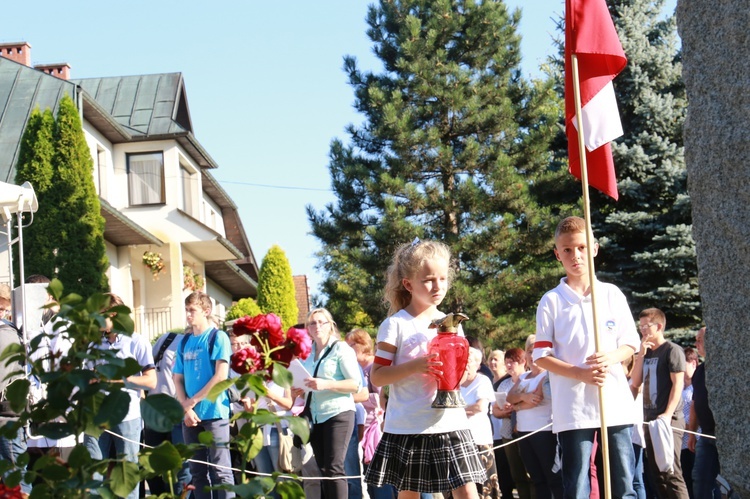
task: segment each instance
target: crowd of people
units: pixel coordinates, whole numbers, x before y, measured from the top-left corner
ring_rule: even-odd
[[[390,308],[374,339],[363,329],[354,329],[343,336],[328,309],[312,309],[304,326],[312,340],[312,353],[300,362],[310,375],[290,389],[266,381],[266,397],[235,401],[234,411],[266,409],[281,417],[302,414],[311,421],[310,442],[302,448],[301,478],[307,498],[426,498],[430,497],[547,499],[604,497],[604,486],[617,498],[713,498],[719,467],[713,418],[705,383],[705,327],[698,332],[694,348],[683,349],[665,338],[666,315],[656,307],[641,311],[636,325],[624,294],[616,286],[590,279],[588,254],[597,255],[598,246],[578,216],[562,220],[555,231],[554,253],[566,273],[559,285],[542,296],[536,314],[536,334],[528,336],[524,349],[492,350],[485,363],[481,342],[471,337],[466,369],[459,388],[466,406],[434,408],[436,377],[442,374],[443,362],[428,346],[437,333],[430,324],[446,315],[438,309],[446,294],[454,272],[449,248],[441,242],[416,240],[398,247],[389,266],[384,296]],[[177,492],[190,484],[195,498],[232,498],[230,490],[211,490],[209,486],[236,483],[232,471],[238,464],[230,452],[232,403],[227,392],[210,401],[206,395],[218,383],[232,376],[229,357],[249,344],[249,337],[224,333],[211,322],[211,301],[205,293],[194,292],[185,299],[187,327],[183,334],[166,333],[149,349],[142,338],[120,336],[107,324],[100,348],[119,350],[118,356],[135,358],[143,370],[126,381],[132,396],[127,418],[105,438],[84,437],[93,458],[115,453],[136,459],[138,449],[126,444],[143,425],[136,405],[141,389],[174,396],[184,409],[184,421],[167,434],[143,427],[146,445],[163,441],[199,443],[201,432],[210,432],[214,438],[177,475]],[[284,420],[262,428],[262,448],[248,471],[266,475],[279,470],[280,437],[291,431]],[[161,477],[148,481],[148,491],[158,494],[169,489]],[[602,422],[606,426],[608,455],[603,457]],[[597,324],[593,322],[593,296],[596,300]],[[0,458],[14,459],[4,455],[6,446],[0,446]],[[9,308],[0,296],[0,309]]]

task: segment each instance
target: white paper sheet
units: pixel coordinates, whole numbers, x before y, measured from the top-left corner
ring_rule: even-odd
[[[296,388],[300,388],[306,391],[306,393],[310,389],[304,385],[304,380],[312,377],[312,376],[298,359],[291,360],[288,370],[293,374],[293,381],[292,386]]]

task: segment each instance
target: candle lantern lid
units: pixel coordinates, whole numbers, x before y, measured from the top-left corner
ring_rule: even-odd
[[[460,323],[470,318],[462,313],[458,312],[456,313],[450,313],[440,319],[436,319],[432,321],[429,327],[432,328],[437,328],[439,333],[457,333]]]

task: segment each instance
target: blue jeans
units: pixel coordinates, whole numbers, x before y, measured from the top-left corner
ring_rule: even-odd
[[[644,479],[644,469],[643,462],[644,448],[636,444],[633,444],[635,464],[634,471],[633,486],[637,499],[646,499],[647,497]]]
[[[355,424],[353,428],[353,432],[348,445],[344,464],[346,476],[356,476],[359,478],[351,478],[347,479],[348,485],[348,498],[358,498],[362,497],[362,470],[360,462],[358,447],[359,449],[358,426]]]
[[[98,439],[88,435],[84,435],[84,444],[93,459],[98,460],[105,459],[109,459],[112,446],[114,446],[115,453],[118,457],[123,455],[126,460],[134,463],[138,463],[138,457],[140,448],[141,426],[141,418],[139,417],[134,419],[122,422],[112,427],[110,431],[116,435],[106,432],[102,433]],[[136,486],[128,495],[126,499],[138,499],[139,495],[139,490]],[[102,479],[102,476],[95,476],[96,479]],[[120,438],[117,435],[124,438]]]
[[[693,491],[696,498],[708,498],[721,499],[721,493],[716,486],[716,478],[720,470],[719,458],[715,440],[703,437],[697,440],[695,451],[695,458],[692,471]]]
[[[186,444],[199,444],[199,434],[203,432],[210,432],[213,436],[213,444],[207,447],[202,445],[195,453],[189,464],[194,486],[195,486],[194,495],[195,499],[228,499],[236,497],[233,492],[221,490],[206,490],[206,487],[222,485],[234,485],[234,477],[231,468],[231,460],[229,447],[230,431],[228,419],[216,419],[212,420],[204,420],[194,427],[188,427],[182,424],[183,437]],[[216,466],[210,466],[203,463],[207,462]]]
[[[597,428],[573,430],[557,433],[561,449],[563,485],[565,499],[588,499],[591,491],[590,475],[589,477],[591,454]],[[620,499],[635,499],[635,493],[633,489],[633,479],[634,459],[630,425],[608,427],[609,460],[610,468],[612,497]]]
[[[18,467],[15,469],[21,470],[22,474],[26,472],[26,466],[18,466],[16,464],[17,458],[19,456],[27,451],[26,437],[23,428],[19,428],[15,437],[11,439],[4,437],[0,437],[0,459],[13,464]],[[20,486],[23,493],[28,494],[31,494],[31,485],[22,480],[21,479]],[[14,470],[12,467],[9,472]]]
[[[147,427],[144,430],[144,443],[149,446],[155,447],[164,441],[168,441],[173,444],[184,443],[182,431],[182,423],[173,426],[171,433],[165,433],[157,432]],[[182,467],[175,478],[174,491],[176,495],[180,495],[184,487],[191,482],[191,477],[189,469],[188,462],[184,462]],[[165,477],[158,476],[147,480],[150,493],[154,495],[159,495],[170,490],[164,480]]]
[[[261,447],[262,448],[258,455],[254,458],[254,462],[257,472],[270,474],[278,470],[279,444],[278,429],[275,426],[271,428],[269,436],[270,438],[270,445]]]

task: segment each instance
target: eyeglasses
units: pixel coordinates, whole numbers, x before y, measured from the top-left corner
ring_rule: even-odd
[[[309,328],[319,328],[330,323],[331,322],[325,321],[320,321],[316,322],[309,322],[308,325]]]
[[[642,331],[647,330],[653,326],[657,325],[653,323],[649,323],[645,324],[642,324],[637,327]]]

